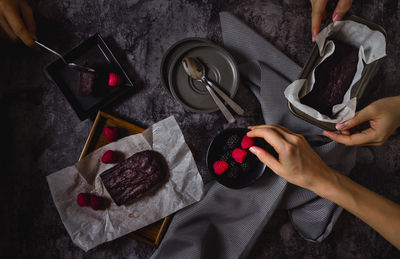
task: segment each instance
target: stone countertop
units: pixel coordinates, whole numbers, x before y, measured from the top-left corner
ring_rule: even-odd
[[[228,1],[206,0],[157,0],[93,1],[71,0],[56,1],[46,0],[32,0],[32,6],[35,11],[39,39],[58,50],[67,51],[95,33],[100,32],[136,85],[136,91],[104,110],[140,126],[146,127],[171,115],[175,116],[184,134],[189,146],[194,152],[198,167],[205,181],[211,180],[207,173],[205,162],[206,145],[216,133],[227,126],[221,113],[199,114],[187,111],[165,91],[160,82],[159,67],[163,53],[175,42],[186,37],[205,37],[221,45],[221,37],[218,12],[230,11],[242,19],[300,65],[304,63],[312,47],[310,28],[311,7],[308,0],[290,1],[232,0]],[[89,119],[80,121],[59,89],[48,81],[42,69],[56,58],[47,52],[36,53],[20,45],[11,45],[0,42],[0,106],[2,113],[1,130],[5,151],[2,156],[1,205],[1,236],[0,243],[2,255],[12,255],[17,258],[149,258],[155,249],[125,237],[103,245],[85,253],[72,243],[60,219],[51,197],[45,177],[50,174],[77,161],[93,122]],[[254,246],[251,258],[400,258],[400,253],[371,228],[347,212],[343,213],[330,236],[321,244],[308,242],[301,238],[291,225],[285,211],[277,211]],[[367,98],[360,104],[360,108],[378,98],[400,94],[400,75],[397,64],[400,60],[400,6],[398,1],[387,0],[354,1],[351,11],[355,14],[381,24],[388,32],[387,57],[366,93]],[[367,187],[395,201],[400,203],[400,134],[395,134],[383,146],[370,148],[369,156],[357,156],[358,166],[352,171],[352,178]],[[245,115],[239,118],[234,126],[241,127],[263,123],[260,108],[255,98],[245,86],[241,85],[236,98],[246,111]]]

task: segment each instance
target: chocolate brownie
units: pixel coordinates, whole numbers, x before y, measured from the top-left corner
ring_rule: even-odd
[[[95,80],[95,73],[79,71],[78,80],[78,94],[82,96],[87,96],[91,94],[92,94],[94,86]],[[90,66],[89,62],[86,61],[84,65],[85,66]]]
[[[150,189],[162,181],[166,175],[165,168],[163,164],[162,156],[158,153],[150,150],[140,152],[136,153],[107,171],[103,172],[100,176],[104,185],[114,201],[119,206],[125,204],[134,199],[141,197]]]
[[[334,53],[322,62],[315,70],[315,82],[312,91],[301,99],[301,103],[305,104],[319,111],[319,112],[328,116],[332,116],[332,108],[334,105],[342,103],[344,95],[349,88],[356,72],[358,60],[358,49],[352,46],[335,40],[335,49]]]

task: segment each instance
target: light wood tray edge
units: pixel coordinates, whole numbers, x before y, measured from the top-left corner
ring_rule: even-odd
[[[143,132],[144,130],[143,128],[133,125],[125,121],[106,113],[99,110],[97,114],[94,122],[91,129],[88,137],[85,143],[82,151],[79,157],[78,161],[82,160],[86,156],[91,142],[95,133],[97,127],[101,119],[104,118],[112,120],[118,122],[119,124],[126,125],[131,128],[139,132]],[[155,247],[158,247],[159,243],[161,242],[162,238],[166,231],[169,223],[173,215],[169,215],[163,219],[163,221],[159,231],[154,241],[147,239],[142,236],[137,234],[134,232],[127,234],[128,237]]]
[[[88,137],[84,145],[84,147],[82,151],[78,160],[80,161],[84,157],[86,156],[91,142],[95,133],[97,126],[102,118],[104,118],[112,120],[118,122],[118,123],[123,125],[127,125],[127,127],[131,128],[139,132],[143,132],[145,130],[142,128],[134,125],[118,118],[104,112],[100,111],[98,111],[98,112],[95,119]]]
[[[147,239],[142,236],[139,235],[134,232],[128,234],[127,236],[130,238],[134,239],[152,246],[156,248],[157,248],[161,241],[173,216],[174,215],[169,215],[163,219],[163,222],[157,235],[154,241]]]

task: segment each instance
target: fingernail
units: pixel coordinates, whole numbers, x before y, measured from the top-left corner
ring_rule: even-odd
[[[333,21],[340,21],[343,17],[343,15],[336,13],[335,13],[333,17]]]
[[[336,124],[336,129],[338,130],[342,130],[346,129],[346,125],[347,126],[346,122],[341,122]]]
[[[252,146],[252,147],[249,148],[249,151],[252,152],[252,153],[257,155],[258,151],[257,149]]]

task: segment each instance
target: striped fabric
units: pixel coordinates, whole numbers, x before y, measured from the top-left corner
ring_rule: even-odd
[[[328,200],[322,199],[310,191],[291,185],[275,174],[266,175],[254,185],[240,190],[228,189],[214,182],[209,183],[206,187],[207,193],[201,201],[178,212],[174,217],[164,239],[152,258],[245,258],[252,246],[275,210],[279,207],[287,209],[293,225],[298,232],[307,240],[321,242],[328,236],[341,213],[342,209]],[[347,175],[355,165],[356,149],[332,142],[320,135],[322,130],[296,117],[289,112],[286,99],[283,94],[284,89],[289,83],[297,78],[301,68],[267,41],[231,14],[223,11],[220,16],[224,45],[235,58],[239,65],[241,76],[260,102],[266,124],[280,124],[295,132],[305,135],[314,149],[329,166]]]

